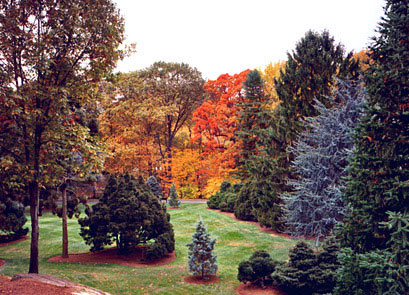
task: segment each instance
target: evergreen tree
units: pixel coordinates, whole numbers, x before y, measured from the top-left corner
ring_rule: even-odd
[[[263,226],[271,227],[277,230],[281,230],[281,215],[280,200],[274,190],[274,185],[271,179],[270,155],[266,151],[267,146],[264,137],[265,130],[271,125],[272,113],[266,106],[270,101],[264,92],[264,85],[259,72],[255,70],[249,73],[245,82],[244,81],[245,98],[241,104],[242,113],[240,112],[238,137],[242,145],[240,155],[240,160],[238,165],[240,178],[245,181],[241,190],[235,201],[236,202],[234,210],[236,218],[247,220],[257,220]]]
[[[298,242],[294,248],[290,251],[289,258],[289,262],[284,264],[278,264],[272,274],[274,285],[284,291],[289,295],[327,294],[332,292],[335,286],[336,278],[336,272],[339,265],[337,259],[339,251],[339,247],[335,239],[331,238],[324,243],[322,251],[315,254],[309,245],[302,241]]]
[[[176,190],[176,186],[173,184],[172,184],[170,189],[169,198],[169,206],[172,207],[179,207],[181,202],[180,201],[178,198],[178,195]]]
[[[264,92],[264,83],[259,72],[256,69],[248,73],[247,78],[243,83],[243,87],[245,92],[245,96],[239,104],[241,111],[239,115],[237,137],[240,142],[240,148],[238,162],[238,175],[242,181],[246,180],[251,174],[251,170],[254,165],[254,156],[258,154],[258,148],[257,144],[258,138],[258,130],[266,128],[268,122],[264,121],[264,116],[266,105],[269,101]]]
[[[340,278],[336,294],[368,294],[368,289],[371,294],[408,294],[409,290],[407,265],[408,265],[407,255],[409,248],[407,241],[407,223],[409,211],[409,54],[409,6],[407,0],[387,0],[385,8],[385,16],[379,26],[379,36],[375,38],[369,49],[369,56],[372,61],[366,75],[366,82],[369,100],[365,115],[358,127],[355,139],[356,149],[353,156],[344,198],[351,208],[350,214],[344,219],[344,223],[338,234],[344,247],[341,261]],[[389,219],[400,220],[401,227],[387,226],[383,223]],[[341,281],[346,279],[353,283],[349,285]]]
[[[299,177],[288,181],[294,191],[283,195],[285,213],[285,219],[289,232],[295,236],[314,237],[317,242],[331,233],[334,226],[342,220],[346,213],[346,207],[343,201],[341,191],[343,187],[342,178],[347,175],[346,168],[348,163],[347,159],[351,156],[353,145],[352,132],[361,117],[366,94],[362,87],[351,82],[340,80],[333,94],[328,100],[332,104],[330,108],[317,101],[315,107],[319,115],[315,117],[309,117],[305,119],[304,124],[305,129],[300,135],[290,151],[294,154],[293,169]]]
[[[7,234],[7,240],[14,240],[19,238],[27,234],[29,228],[23,228],[26,222],[26,218],[24,212],[24,208],[23,204],[7,196],[0,196],[0,231],[1,231]]]
[[[220,210],[224,212],[228,212],[233,213],[238,195],[240,191],[243,186],[241,182],[237,182],[239,183],[236,183],[232,186],[223,194],[223,198],[221,202],[220,203]]]
[[[189,272],[193,273],[193,275],[199,276],[203,279],[207,278],[211,275],[215,275],[217,271],[218,267],[216,263],[218,257],[212,253],[214,246],[216,242],[216,239],[211,239],[210,235],[207,231],[206,226],[201,218],[197,224],[195,233],[192,236],[192,242],[186,245],[189,248],[188,257]]]
[[[152,175],[147,178],[147,183],[151,190],[154,195],[159,198],[163,197],[162,189],[160,185],[155,176]]]
[[[320,34],[309,30],[304,37],[298,42],[292,54],[288,54],[288,58],[285,69],[281,73],[279,79],[274,80],[279,102],[279,106],[276,111],[273,126],[264,133],[265,142],[273,145],[266,150],[271,156],[268,167],[274,167],[271,171],[271,181],[276,195],[292,189],[286,185],[285,179],[296,177],[290,171],[290,164],[294,156],[286,149],[295,142],[297,136],[303,129],[302,118],[316,116],[318,113],[314,106],[316,100],[329,107],[330,103],[327,99],[335,83],[334,77],[355,79],[358,75],[359,63],[353,59],[352,53],[346,55],[342,45],[334,43],[334,38],[326,31]]]
[[[370,57],[374,62],[368,70],[367,79],[367,89],[369,96],[369,103],[365,116],[361,122],[355,139],[357,147],[352,161],[345,199],[352,206],[352,211],[345,222],[342,231],[343,245],[351,247],[354,251],[362,253],[374,249],[385,249],[390,236],[388,230],[380,226],[380,222],[385,221],[387,217],[386,211],[408,212],[409,203],[409,141],[409,34],[407,27],[409,20],[409,9],[407,1],[387,1],[386,16],[379,29],[380,35],[370,49]]]
[[[132,176],[127,174],[120,176],[117,180],[114,176],[110,176],[103,195],[99,202],[93,206],[91,210],[86,211],[87,217],[79,219],[81,230],[80,234],[88,245],[92,245],[91,251],[101,250],[106,245],[111,245],[114,241],[119,249],[119,253],[125,254],[131,252],[135,246],[142,244],[148,245],[146,254],[148,259],[153,258],[161,257],[174,250],[174,235],[172,226],[170,222],[170,217],[151,192],[146,186]]]

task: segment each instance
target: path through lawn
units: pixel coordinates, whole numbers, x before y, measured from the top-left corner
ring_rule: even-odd
[[[258,229],[256,225],[234,220],[229,216],[207,209],[207,204],[182,204],[182,209],[169,210],[176,237],[176,253],[178,257],[173,263],[164,266],[137,268],[117,265],[99,264],[50,263],[46,260],[52,256],[61,254],[61,220],[50,213],[46,213],[40,219],[40,273],[56,276],[103,290],[115,294],[215,294],[219,295],[228,294],[234,294],[234,290],[239,284],[236,278],[239,261],[249,258],[253,251],[263,249],[267,250],[276,260],[287,260],[288,251],[295,242],[282,237],[275,237]],[[189,243],[199,217],[202,217],[212,236],[217,238],[215,249],[218,259],[220,281],[212,285],[192,285],[184,282],[183,277],[189,275],[187,265],[187,248],[184,244]],[[29,255],[30,239],[16,244],[0,248],[0,259],[6,260],[6,264],[0,267],[0,274],[10,276],[22,272],[27,272],[29,263]],[[79,234],[79,226],[76,219],[69,220],[69,236],[70,242],[69,249],[70,253],[81,253],[89,251],[89,247],[85,244]]]

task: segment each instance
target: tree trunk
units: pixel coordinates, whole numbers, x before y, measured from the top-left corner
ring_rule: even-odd
[[[63,184],[62,193],[62,242],[62,258],[68,258],[68,239],[67,220],[67,202],[66,187],[66,183]]]
[[[38,273],[38,257],[39,251],[38,247],[39,233],[38,217],[39,207],[39,186],[38,181],[34,180],[29,185],[30,208],[31,222],[31,237],[30,258],[29,273]]]
[[[34,174],[33,180],[30,181],[29,186],[30,209],[31,221],[31,229],[32,227],[31,235],[30,258],[29,273],[39,273],[38,263],[39,247],[38,249],[39,235],[39,225],[38,221],[39,217],[39,187],[40,165],[40,157],[42,128],[38,124],[35,129],[33,157],[33,166]]]

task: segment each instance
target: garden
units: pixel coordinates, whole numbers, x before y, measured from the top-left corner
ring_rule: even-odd
[[[255,224],[235,220],[230,216],[208,209],[206,204],[182,204],[182,209],[168,210],[175,233],[175,250],[177,258],[173,262],[160,266],[137,267],[100,263],[87,263],[47,262],[52,257],[61,255],[61,219],[48,212],[40,218],[40,273],[47,274],[96,288],[114,294],[235,294],[234,289],[241,284],[237,279],[239,263],[255,250],[266,250],[271,256],[280,261],[285,261],[288,257],[288,251],[295,244],[294,240],[264,232]],[[191,237],[195,231],[195,227],[200,218],[206,223],[208,232],[217,239],[214,251],[217,256],[217,260],[219,281],[211,284],[193,284],[185,282],[184,278],[190,276],[188,265],[188,249],[185,245],[191,241]],[[29,259],[29,239],[0,248],[0,258],[5,260],[6,264],[1,267],[1,274],[11,276],[17,273],[26,273]],[[73,219],[68,221],[69,234],[70,240],[69,251],[70,255],[89,252],[89,248],[79,234],[80,227],[77,221]]]
[[[407,0],[385,0],[384,14],[368,47],[359,52],[349,52],[327,31],[308,30],[287,55],[287,60],[234,74],[222,74],[216,79],[205,80],[198,69],[185,63],[158,61],[143,69],[124,73],[113,71],[117,62],[134,53],[134,46],[124,46],[126,22],[112,0],[4,1],[0,4],[0,293],[41,294],[42,280],[55,283],[47,293],[76,294],[82,290],[91,294],[178,294],[349,295],[375,294],[392,295],[409,294],[409,5]]]

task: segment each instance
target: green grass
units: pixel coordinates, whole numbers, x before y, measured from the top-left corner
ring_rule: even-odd
[[[177,259],[168,265],[151,267],[136,268],[127,266],[103,264],[49,263],[47,258],[61,254],[61,220],[49,212],[40,217],[39,266],[40,273],[55,276],[103,290],[115,294],[235,294],[233,290],[240,284],[236,277],[238,265],[241,261],[247,259],[256,250],[266,249],[276,260],[287,260],[289,250],[296,242],[282,237],[276,237],[261,231],[253,224],[233,220],[231,217],[208,209],[206,204],[182,204],[183,209],[169,210],[175,231]],[[185,244],[190,242],[197,223],[201,216],[209,231],[217,240],[215,247],[215,252],[218,256],[218,269],[219,282],[211,285],[194,285],[184,282],[183,277],[189,275],[187,263],[187,248]],[[30,239],[0,248],[0,258],[6,260],[6,264],[0,268],[0,274],[11,276],[17,273],[23,273],[28,272]],[[69,250],[71,254],[88,252],[89,248],[83,241],[79,234],[79,226],[76,219],[68,220],[69,234]]]

